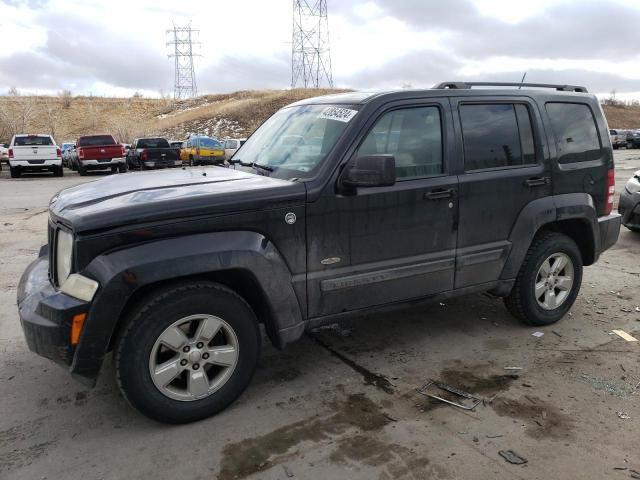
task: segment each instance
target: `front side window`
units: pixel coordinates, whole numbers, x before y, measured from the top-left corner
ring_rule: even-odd
[[[569,163],[591,161],[601,159],[601,145],[594,116],[590,108],[586,104],[551,102],[546,104],[546,109],[549,116],[554,134],[557,142],[559,163]]]
[[[386,113],[380,118],[365,138],[358,151],[358,156],[389,154],[394,156],[396,164],[396,175],[398,179],[429,176],[443,174],[442,128],[439,107],[429,106],[394,110]]]
[[[511,167],[536,163],[535,146],[530,114],[526,104],[466,104],[460,106],[459,110],[463,136],[465,165],[465,171],[469,171]]]

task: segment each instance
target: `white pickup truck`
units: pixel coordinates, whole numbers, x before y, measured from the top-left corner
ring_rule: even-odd
[[[60,148],[56,145],[54,139],[49,135],[37,134],[39,135],[20,134],[14,135],[9,146],[8,153],[11,177],[16,178],[20,177],[24,172],[36,172],[51,171],[54,175],[59,177],[63,176],[63,172],[61,152]]]

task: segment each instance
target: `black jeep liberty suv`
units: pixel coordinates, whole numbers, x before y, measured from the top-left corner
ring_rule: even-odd
[[[543,326],[560,320],[572,306],[580,289],[583,270],[617,241],[621,216],[613,214],[614,164],[607,124],[597,99],[581,87],[562,85],[471,83],[451,82],[429,90],[380,93],[351,93],[308,99],[281,109],[263,124],[234,155],[231,168],[207,167],[110,177],[64,190],[51,199],[48,242],[21,278],[18,293],[19,316],[30,349],[66,367],[75,378],[93,387],[107,352],[113,353],[118,385],[129,402],[147,416],[170,423],[190,422],[215,414],[233,402],[248,385],[259,359],[260,323],[278,349],[298,339],[306,329],[353,315],[484,291],[503,297],[508,310],[530,325]]]

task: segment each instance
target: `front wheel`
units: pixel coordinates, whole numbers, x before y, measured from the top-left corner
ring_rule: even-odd
[[[181,284],[166,288],[149,297],[132,315],[118,341],[114,356],[118,384],[125,398],[144,415],[157,420],[170,423],[186,423],[202,419],[218,413],[234,401],[247,386],[256,368],[260,345],[260,335],[256,318],[250,306],[234,292],[220,285],[208,282]]]
[[[520,269],[513,288],[509,296],[505,298],[505,304],[508,310],[515,316],[534,326],[542,326],[554,323],[561,319],[573,305],[580,289],[583,269],[581,252],[574,241],[565,235],[553,232],[548,232],[537,237],[531,246]]]

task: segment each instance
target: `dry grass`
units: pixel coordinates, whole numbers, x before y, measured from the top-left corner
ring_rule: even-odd
[[[603,108],[610,128],[623,129],[640,129],[640,106],[610,105],[605,105]]]
[[[191,133],[203,133],[221,138],[229,136],[239,137],[248,135],[267,118],[281,107],[299,100],[315,96],[341,92],[344,90],[314,89],[289,90],[241,91],[227,94],[202,96],[192,99],[173,102],[168,99],[76,97],[66,94],[55,97],[37,96],[0,96],[0,141],[8,141],[13,130],[42,133],[53,133],[58,142],[74,139],[81,135],[97,133],[112,133],[119,141],[128,142],[137,136],[159,134],[180,139]],[[640,128],[640,106],[616,106],[606,105],[604,109],[610,128]]]

